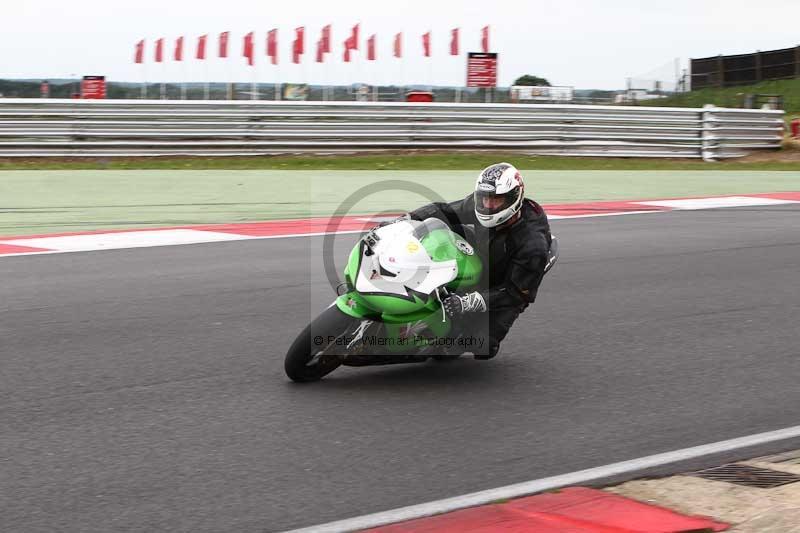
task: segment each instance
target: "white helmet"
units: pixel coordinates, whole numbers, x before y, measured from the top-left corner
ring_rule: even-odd
[[[524,185],[520,173],[513,165],[504,162],[491,165],[482,171],[477,180],[474,195],[475,210],[476,216],[481,225],[489,228],[499,226],[513,217],[521,208],[524,198]]]

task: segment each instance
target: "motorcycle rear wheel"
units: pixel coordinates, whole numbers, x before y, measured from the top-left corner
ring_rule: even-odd
[[[310,382],[317,381],[337,368],[341,365],[341,361],[337,356],[329,355],[321,355],[330,345],[329,339],[334,339],[345,333],[357,320],[341,312],[334,304],[333,306],[327,308],[304,329],[296,339],[287,352],[284,366],[287,376],[295,382]]]

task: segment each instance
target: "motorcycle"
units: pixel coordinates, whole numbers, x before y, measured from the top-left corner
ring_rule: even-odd
[[[431,218],[422,221],[403,219],[371,230],[352,248],[344,272],[343,293],[302,331],[288,350],[284,363],[286,375],[295,382],[317,381],[342,365],[353,366],[423,362],[429,359],[452,359],[469,350],[469,325],[451,320],[443,310],[442,301],[450,292],[475,287],[480,281],[483,265],[470,243],[439,219]],[[550,270],[558,258],[558,242],[553,236],[546,272]]]

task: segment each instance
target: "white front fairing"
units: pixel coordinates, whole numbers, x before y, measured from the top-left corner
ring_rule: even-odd
[[[436,262],[431,258],[420,241],[414,236],[415,222],[404,221],[382,227],[375,230],[379,240],[371,256],[362,255],[359,271],[354,288],[361,293],[384,293],[408,296],[407,288],[423,294],[431,294],[439,287],[448,283],[457,277],[457,265],[455,260]]]

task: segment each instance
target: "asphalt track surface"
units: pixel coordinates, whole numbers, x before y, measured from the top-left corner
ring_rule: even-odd
[[[561,242],[561,261],[544,282],[536,305],[521,317],[495,360],[338,370],[320,383],[295,386],[284,377],[281,359],[301,327],[332,297],[318,267],[321,238],[292,238],[156,248],[4,258],[0,266],[0,531],[274,531],[330,521],[798,424],[800,359],[798,352],[800,305],[800,205],[553,221]],[[340,236],[343,245],[356,237]]]

